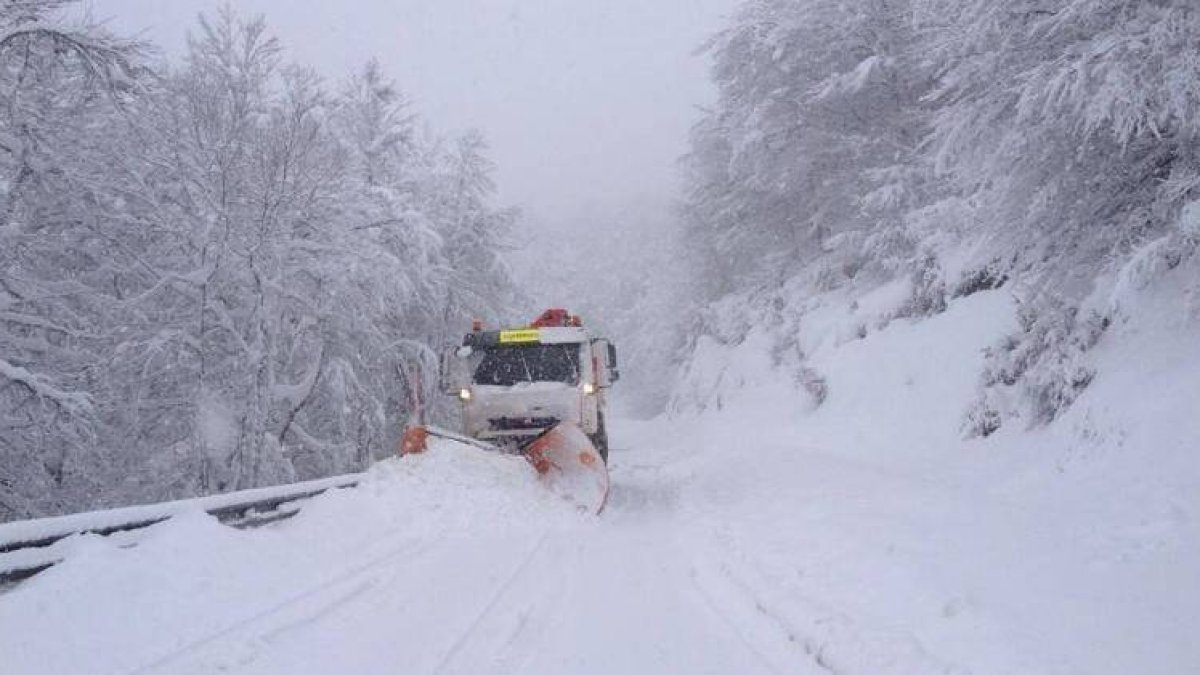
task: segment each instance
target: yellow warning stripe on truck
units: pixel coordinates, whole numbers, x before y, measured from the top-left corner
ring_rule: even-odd
[[[502,344],[536,343],[540,341],[540,331],[537,329],[519,329],[515,330],[508,330],[500,331],[499,338],[499,342]]]

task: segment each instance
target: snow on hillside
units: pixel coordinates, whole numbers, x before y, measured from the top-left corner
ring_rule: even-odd
[[[1016,305],[1004,289],[954,300],[946,312],[925,320],[889,319],[905,292],[893,285],[856,300],[828,295],[809,301],[796,334],[807,378],[819,378],[821,402],[794,391],[797,360],[777,347],[790,325],[755,329],[733,346],[702,345],[680,384],[676,429],[687,429],[686,446],[709,448],[708,489],[696,493],[714,499],[702,521],[727,536],[726,549],[755,552],[763,601],[790,593],[854,616],[868,616],[918,638],[925,647],[972,672],[1071,673],[1200,673],[1200,650],[1194,642],[1200,623],[1200,448],[1200,343],[1193,338],[1200,318],[1188,270],[1178,270],[1152,285],[1121,289],[1123,305],[1114,324],[1088,356],[1097,376],[1068,411],[1048,427],[1007,426],[987,439],[965,439],[963,415],[978,389],[985,351],[1016,327]]]

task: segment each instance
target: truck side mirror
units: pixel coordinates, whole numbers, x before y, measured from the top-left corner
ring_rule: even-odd
[[[471,352],[470,348],[452,345],[443,348],[439,356],[439,389],[446,395],[458,395],[461,390],[468,385],[469,373],[468,357]]]
[[[612,382],[611,376],[612,370],[609,361],[610,350],[611,348],[610,344],[605,338],[598,338],[592,340],[589,347],[591,362],[595,371],[593,377],[597,386],[604,388],[611,386]]]
[[[608,342],[607,347],[607,365],[609,372],[609,380],[614,383],[620,379],[620,373],[618,367],[617,350],[614,344]]]

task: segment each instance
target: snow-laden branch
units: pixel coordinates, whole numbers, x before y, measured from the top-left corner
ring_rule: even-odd
[[[56,50],[73,55],[87,74],[103,82],[110,92],[127,90],[133,87],[135,70],[129,57],[136,48],[134,44],[108,39],[87,29],[71,30],[48,22],[36,21],[22,23],[0,30],[0,52],[25,41],[44,41],[54,46]]]
[[[80,416],[86,415],[92,412],[91,396],[81,392],[71,392],[62,390],[53,385],[49,379],[0,358],[0,376],[22,385],[40,399],[47,400],[55,404],[69,414]]]

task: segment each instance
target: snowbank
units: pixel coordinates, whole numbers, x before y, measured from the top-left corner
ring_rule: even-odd
[[[176,513],[169,521],[150,527],[135,548],[121,549],[118,541],[94,536],[75,537],[63,551],[66,561],[0,596],[0,651],[4,672],[50,674],[156,672],[203,645],[254,621],[258,615],[295,608],[301,614],[356,589],[370,574],[413,572],[413,561],[427,554],[432,540],[481,542],[498,555],[549,529],[576,524],[581,520],[571,507],[543,489],[523,458],[484,453],[456,443],[437,440],[425,455],[383,461],[364,475],[358,487],[333,491],[312,499],[294,519],[256,530],[241,531],[225,527],[199,509]],[[437,584],[438,578],[430,575],[419,582]]]

